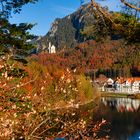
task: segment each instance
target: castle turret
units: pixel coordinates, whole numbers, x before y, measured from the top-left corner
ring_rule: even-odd
[[[52,46],[50,41],[49,44],[49,45],[48,49],[49,53],[56,53],[56,48],[53,44]]]

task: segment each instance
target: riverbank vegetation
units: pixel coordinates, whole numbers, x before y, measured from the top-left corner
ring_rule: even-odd
[[[49,116],[48,114],[53,110],[64,108],[79,108],[79,105],[91,101],[95,96],[96,98],[96,93],[90,82],[88,78],[81,74],[79,75],[73,72],[68,69],[59,68],[54,62],[53,65],[48,65],[46,66],[39,61],[40,57],[36,57],[30,58],[29,63],[25,64],[10,59],[9,55],[1,56],[0,65],[0,111],[0,137],[3,139],[11,138],[15,138],[19,139],[22,135],[22,137],[27,138],[34,129],[42,122],[46,120]],[[41,131],[39,127],[37,131]],[[52,123],[51,120],[47,120]],[[43,59],[40,60],[43,62]],[[54,122],[57,123],[57,121]]]

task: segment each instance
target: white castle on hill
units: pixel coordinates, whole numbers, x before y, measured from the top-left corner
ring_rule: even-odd
[[[56,53],[56,48],[53,44],[52,46],[50,41],[49,44],[49,45],[48,49],[49,53]]]

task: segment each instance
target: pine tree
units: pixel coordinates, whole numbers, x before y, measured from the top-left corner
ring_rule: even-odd
[[[15,24],[11,24],[9,21],[9,17],[10,18],[12,13],[16,14],[19,13],[20,13],[22,6],[27,4],[30,3],[34,3],[38,1],[36,0],[0,0],[0,53],[10,52],[11,51],[15,56],[15,54],[22,55],[26,53],[27,55],[28,50],[32,48],[33,47],[32,45],[28,43],[28,40],[33,38],[34,36],[29,34],[28,30],[29,30],[34,26],[33,24],[21,23],[19,25]]]

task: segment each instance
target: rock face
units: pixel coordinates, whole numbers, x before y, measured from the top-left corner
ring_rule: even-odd
[[[95,22],[94,14],[89,11],[91,10],[88,5],[83,5],[85,6],[80,7],[77,11],[63,18],[62,19],[58,18],[53,22],[51,28],[47,34],[39,40],[37,40],[37,44],[38,44],[40,50],[45,49],[47,49],[49,45],[49,41],[50,42],[56,46],[57,50],[68,47],[74,47],[77,43],[82,42],[84,41],[84,37],[80,34],[80,32],[84,27],[89,25],[90,24],[94,24]]]

